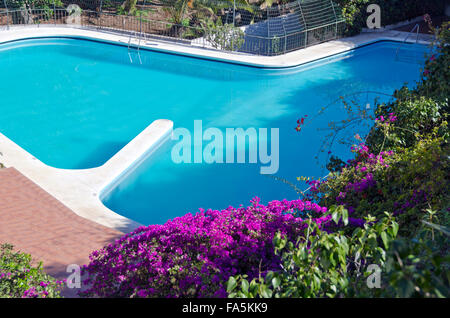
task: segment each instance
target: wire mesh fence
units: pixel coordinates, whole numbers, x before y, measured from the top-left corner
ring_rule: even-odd
[[[0,0],[0,27],[4,29],[12,26],[33,25],[39,26],[50,25],[67,25],[126,33],[141,39],[157,38],[163,40],[181,42],[190,45],[222,50],[270,56],[282,54],[342,36],[345,26],[340,7],[331,0],[300,0],[276,3],[276,0],[194,0],[61,0]],[[246,1],[260,1],[251,3]]]

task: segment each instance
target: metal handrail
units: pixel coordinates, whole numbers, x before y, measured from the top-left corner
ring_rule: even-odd
[[[417,23],[409,33],[405,39],[404,42],[406,42],[410,35],[416,30],[416,44],[418,41],[420,29],[420,25],[418,24]]]
[[[140,64],[142,64],[142,61],[140,53],[141,42],[142,30],[139,34],[138,44],[137,49],[138,56]]]
[[[140,55],[141,39],[141,35],[140,33],[138,37],[138,31],[135,31],[134,34],[134,39],[135,37],[138,41],[138,43],[137,48],[136,48],[140,64],[142,64],[142,60]],[[131,54],[131,44],[133,33],[131,33],[129,37],[128,46],[128,53],[131,64],[133,61]]]
[[[407,35],[403,41],[398,47],[396,51],[396,59],[398,59],[398,54],[400,50],[400,49],[406,42],[412,33],[413,34],[415,30],[416,32],[416,43],[415,41],[416,45],[418,42],[420,29],[420,25],[418,24],[417,23]]]
[[[129,60],[130,58],[130,63],[133,63],[132,56],[131,58],[130,48],[131,44],[132,34],[130,34],[128,42],[128,47],[127,45]]]

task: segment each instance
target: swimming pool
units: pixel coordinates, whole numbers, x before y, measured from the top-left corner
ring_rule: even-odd
[[[164,118],[172,120],[175,128],[182,127],[192,129],[194,120],[202,120],[204,128],[215,127],[223,130],[229,127],[280,128],[280,158],[279,171],[275,176],[294,182],[297,176],[322,176],[327,172],[314,157],[319,153],[320,143],[329,132],[317,128],[326,128],[331,119],[337,121],[345,118],[342,103],[332,103],[341,95],[350,95],[355,92],[374,91],[390,94],[406,82],[412,86],[419,78],[420,64],[395,61],[395,54],[398,44],[391,42],[381,42],[364,47],[312,66],[277,70],[263,69],[141,50],[142,65],[136,62],[136,53],[132,52],[132,64],[126,47],[73,38],[45,38],[12,42],[0,45],[0,69],[3,75],[0,80],[1,104],[0,131],[26,150],[50,166],[69,169],[85,169],[100,166],[154,120]],[[297,196],[293,188],[269,176],[261,175],[258,164],[174,164],[169,154],[173,142],[168,142],[114,189],[103,197],[106,206],[122,215],[145,224],[162,223],[169,219],[202,208],[225,208],[230,205],[247,204],[253,196],[259,196],[265,202],[275,199],[291,199]],[[295,131],[296,120],[305,115],[315,118],[299,133]],[[331,151],[346,158],[350,153],[345,145],[336,145]],[[364,105],[378,94],[358,94],[355,98]],[[421,54],[426,50],[425,46],[411,45],[410,49]],[[329,106],[321,116],[315,117],[323,106]],[[363,127],[347,133],[365,133]]]

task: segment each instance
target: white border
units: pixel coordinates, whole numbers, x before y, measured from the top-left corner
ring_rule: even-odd
[[[0,161],[7,167],[14,167],[65,205],[78,215],[106,226],[127,233],[142,225],[120,215],[104,206],[101,199],[155,150],[169,138],[173,128],[173,122],[165,119],[160,119],[153,122],[141,133],[102,166],[96,168],[79,170],[60,169],[48,166],[31,155],[0,132]],[[331,41],[282,55],[270,57],[245,54],[224,52],[152,40],[141,43],[141,47],[159,51],[241,64],[265,68],[284,68],[297,66],[351,50],[360,46],[383,40],[403,41],[408,33],[397,31],[388,31],[373,33],[364,33],[354,37]],[[96,31],[89,29],[55,26],[23,26],[12,27],[7,30],[0,30],[0,45],[5,42],[38,37],[80,37],[127,45],[129,40],[128,36],[106,32]],[[421,35],[419,43],[426,44],[430,42],[431,36]],[[137,45],[137,41],[132,40],[132,44]]]

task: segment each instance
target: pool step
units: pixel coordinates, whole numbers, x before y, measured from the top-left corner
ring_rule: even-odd
[[[142,60],[141,58],[140,51],[137,49],[130,48],[128,51],[128,53],[129,59],[131,64],[142,64]]]
[[[138,62],[139,60],[139,64],[143,64],[142,63],[140,52],[141,40],[141,34],[139,34],[139,38],[136,30],[134,33],[134,39],[135,37],[138,41],[137,47],[135,47],[132,45],[133,33],[130,33],[130,35],[128,43],[128,54],[130,61],[131,64],[135,63],[134,62],[134,60],[132,56],[132,51],[136,51],[137,57]]]
[[[424,52],[414,50],[404,49],[400,49],[397,54],[395,59],[400,62],[418,64],[423,64],[425,60]]]

